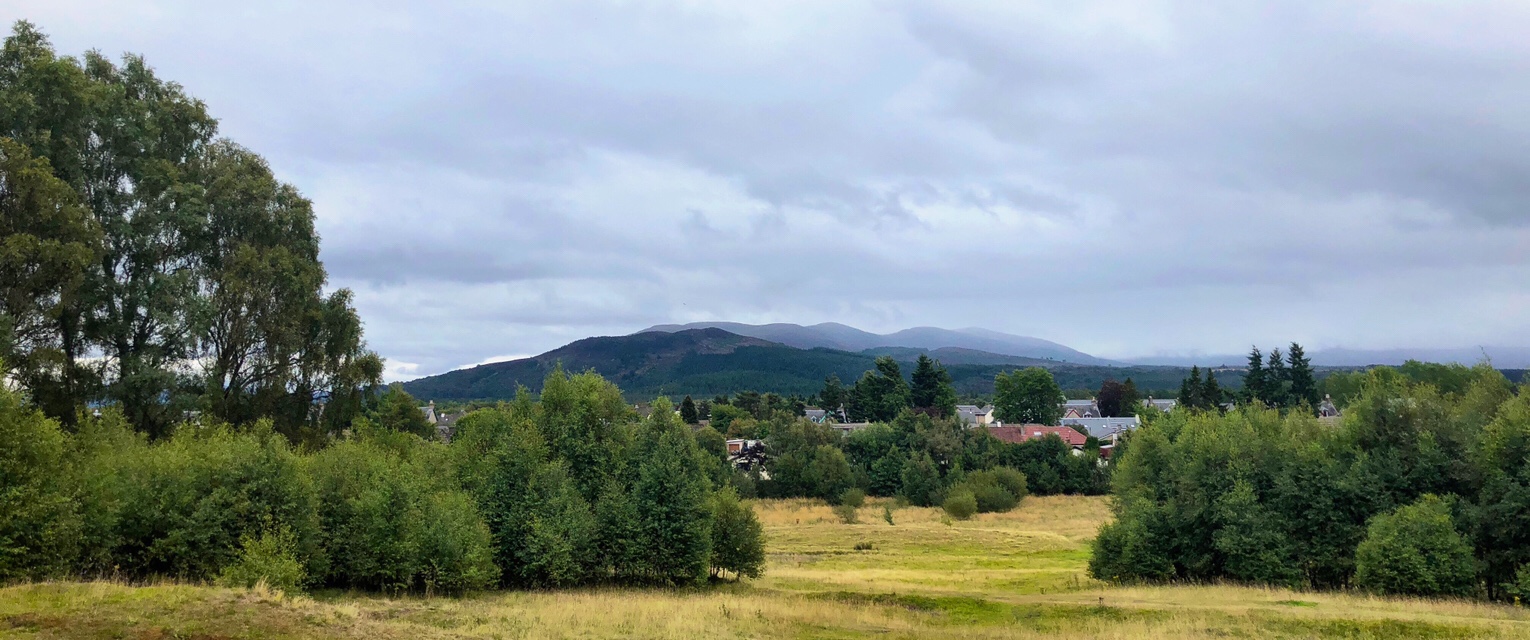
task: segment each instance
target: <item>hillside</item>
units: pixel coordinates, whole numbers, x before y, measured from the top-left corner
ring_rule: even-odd
[[[806,396],[819,391],[825,378],[835,374],[848,385],[872,368],[879,351],[856,353],[824,348],[800,349],[711,327],[670,332],[650,331],[625,336],[588,338],[532,358],[481,365],[404,383],[405,389],[421,400],[475,400],[512,398],[519,385],[538,392],[543,379],[559,362],[569,371],[593,370],[619,385],[631,400],[648,399],[660,395],[701,397],[749,390]],[[938,349],[928,352],[937,359],[952,358],[948,367],[958,392],[965,395],[991,395],[994,376],[1000,372],[1035,364],[1051,368],[1063,388],[1097,388],[1104,379],[1134,377],[1140,389],[1176,389],[1186,370],[1169,367],[1118,367],[1078,365],[958,349]],[[889,350],[896,359],[911,363],[923,349]],[[904,366],[906,376],[913,367]]]
[[[888,334],[877,334],[836,323],[824,323],[808,326],[784,323],[757,325],[728,322],[698,322],[683,325],[667,324],[648,328],[643,332],[674,332],[688,329],[717,328],[736,334],[758,338],[802,349],[821,348],[855,352],[884,347],[923,349],[957,348],[1001,355],[1080,364],[1106,365],[1117,364],[1047,340],[975,328],[952,330],[930,327],[917,327]]]

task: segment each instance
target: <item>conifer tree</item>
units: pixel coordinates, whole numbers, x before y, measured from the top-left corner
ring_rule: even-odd
[[[940,417],[945,417],[955,414],[955,394],[949,373],[936,361],[921,353],[912,376],[912,383],[910,393],[911,406]]]
[[[1273,407],[1286,407],[1290,405],[1288,393],[1290,383],[1289,372],[1286,367],[1281,351],[1277,348],[1270,351],[1266,359],[1264,390],[1266,403]]]
[[[1190,375],[1183,379],[1179,393],[1178,401],[1181,406],[1191,409],[1197,409],[1204,408],[1203,391],[1199,366],[1193,366]]]
[[[1315,410],[1319,402],[1317,382],[1309,360],[1300,344],[1291,342],[1287,356],[1289,366],[1288,375],[1290,382],[1289,396],[1293,405],[1304,404],[1310,409]]]
[[[1141,393],[1132,378],[1127,377],[1122,384],[1121,397],[1122,415],[1136,415],[1141,408],[1143,399]]]
[[[683,398],[680,409],[680,413],[682,421],[687,424],[699,424],[700,416],[695,403],[690,395],[688,395]]]
[[[845,404],[847,399],[844,387],[837,375],[832,374],[825,378],[824,384],[818,395],[822,408],[832,413],[840,408]]]
[[[1266,393],[1266,374],[1263,363],[1263,355],[1256,346],[1251,349],[1248,358],[1247,370],[1244,376],[1243,400],[1248,403],[1259,402],[1267,404],[1269,403]]]
[[[1202,408],[1210,410],[1220,410],[1224,393],[1214,375],[1214,371],[1208,368],[1201,392]]]

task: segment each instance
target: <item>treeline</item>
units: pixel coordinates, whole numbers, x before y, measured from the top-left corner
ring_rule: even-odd
[[[1160,417],[1133,434],[1113,473],[1116,521],[1104,527],[1096,539],[1090,569],[1095,578],[1116,582],[1227,581],[1330,589],[1354,587],[1381,593],[1466,596],[1505,600],[1530,597],[1530,394],[1516,389],[1497,371],[1485,364],[1474,367],[1414,367],[1452,382],[1446,389],[1389,367],[1358,374],[1358,387],[1338,425],[1324,425],[1307,411],[1284,411],[1249,404],[1225,415],[1212,411],[1176,411]]]
[[[538,402],[526,397],[462,417],[450,446],[389,427],[390,415],[376,412],[357,420],[346,435],[316,452],[295,451],[267,420],[243,428],[211,423],[178,425],[156,441],[136,432],[116,409],[81,417],[72,434],[7,388],[0,394],[0,580],[73,576],[139,579],[166,577],[247,585],[259,580],[288,588],[319,587],[452,592],[501,587],[559,587],[595,583],[688,584],[720,576],[758,576],[763,564],[762,528],[731,487],[720,456],[703,449],[693,429],[679,421],[665,399],[657,400],[652,415],[639,421],[617,388],[593,373],[569,376],[558,370],[548,377]]]
[[[289,438],[315,442],[348,426],[380,379],[382,360],[367,349],[348,289],[327,293],[311,203],[292,187],[277,180],[261,156],[217,135],[217,123],[203,104],[174,83],[158,78],[141,57],[127,55],[118,65],[93,50],[79,59],[57,56],[45,37],[27,22],[18,22],[0,50],[0,345],[1,375],[22,387],[43,413],[73,428],[82,407],[112,403],[134,428],[158,437],[191,414],[243,425],[264,417]]]

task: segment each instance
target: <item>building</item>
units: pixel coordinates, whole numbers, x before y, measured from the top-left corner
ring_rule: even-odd
[[[851,433],[868,427],[872,423],[864,422],[856,422],[854,423],[834,423],[830,426],[843,435],[848,435]]]
[[[1178,402],[1176,399],[1157,399],[1150,397],[1142,401],[1142,406],[1153,408],[1166,413],[1171,411],[1177,406]]]
[[[1074,449],[1081,449],[1087,444],[1087,437],[1078,431],[1070,427],[1032,424],[1013,426],[992,426],[987,428],[990,434],[1003,441],[1017,444],[1051,435],[1057,436]]]
[[[1066,400],[1061,406],[1063,418],[1098,418],[1102,416],[1096,400],[1092,398],[1085,400]]]
[[[956,405],[956,415],[963,423],[969,426],[984,425],[990,425],[994,423],[993,408],[988,406],[966,405]]]
[[[1323,399],[1319,404],[1317,410],[1319,419],[1329,422],[1337,421],[1341,414],[1340,410],[1336,406],[1332,401],[1330,395],[1325,394]]]
[[[804,410],[804,416],[810,421],[816,424],[820,424],[827,420],[829,415],[828,411],[820,408],[809,407]]]
[[[1126,417],[1095,417],[1091,418],[1081,417],[1065,417],[1061,420],[1062,426],[1071,427],[1075,426],[1084,428],[1090,436],[1102,440],[1112,439],[1119,434],[1137,429],[1141,425],[1139,420],[1135,415]]]

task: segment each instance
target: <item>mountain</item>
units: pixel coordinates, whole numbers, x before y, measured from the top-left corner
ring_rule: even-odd
[[[984,351],[953,347],[946,347],[931,349],[908,347],[875,347],[858,352],[866,355],[877,356],[888,355],[901,362],[916,362],[920,355],[927,355],[948,367],[955,365],[1007,365],[1019,367],[1039,366],[1046,367],[1056,367],[1065,364],[1054,360],[1003,355]]]
[[[858,352],[881,347],[895,347],[921,349],[957,348],[1008,356],[1065,362],[1077,364],[1110,365],[1117,363],[1092,356],[1057,343],[1041,339],[976,328],[953,330],[930,327],[917,327],[888,334],[875,334],[837,323],[824,323],[810,326],[782,323],[755,325],[727,322],[697,322],[681,325],[656,325],[640,332],[673,332],[688,329],[717,328],[741,335],[763,339],[802,349],[821,348]]]
[[[487,400],[512,398],[520,386],[539,392],[544,377],[560,363],[569,372],[593,370],[619,386],[630,400],[651,399],[657,395],[705,397],[748,390],[806,396],[818,392],[827,376],[836,375],[848,386],[872,369],[878,352],[854,352],[818,347],[804,349],[710,327],[704,328],[648,331],[625,336],[587,338],[531,358],[480,365],[404,383],[404,388],[420,400]],[[1071,364],[1052,360],[1030,359],[955,348],[938,348],[927,352],[946,363],[959,394],[990,395],[995,374],[1023,366],[1040,365],[1050,367],[1063,388],[1098,388],[1103,379],[1133,377],[1142,389],[1175,389],[1186,371],[1167,367],[1115,367]],[[888,353],[908,363],[926,350],[905,347]],[[912,366],[904,366],[905,377],[912,372]]]

